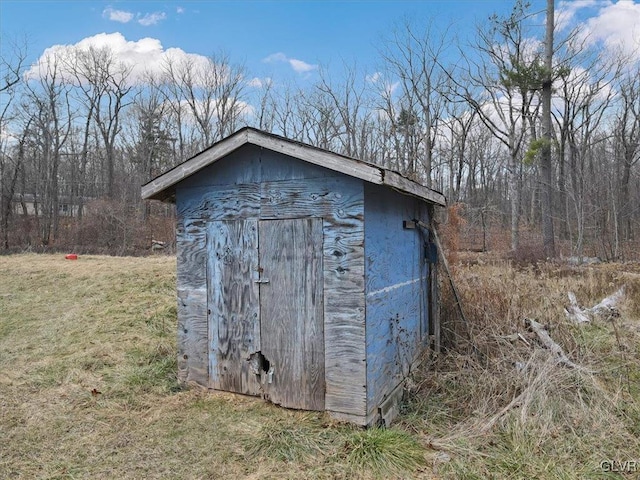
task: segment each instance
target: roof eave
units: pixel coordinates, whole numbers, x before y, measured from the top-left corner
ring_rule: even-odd
[[[176,184],[232,152],[248,142],[248,129],[245,128],[226,138],[216,143],[207,149],[194,156],[155,178],[146,184],[142,186],[141,195],[143,199],[153,199],[166,201],[166,199],[174,193]],[[170,192],[163,193],[166,189]]]
[[[446,199],[441,193],[419,184],[393,171],[349,157],[297,142],[249,127],[245,127],[232,135],[216,143],[207,149],[164,173],[142,186],[141,198],[165,201],[175,201],[175,188],[176,184],[248,143],[289,156],[375,184],[388,186],[399,191],[438,205],[446,206]]]

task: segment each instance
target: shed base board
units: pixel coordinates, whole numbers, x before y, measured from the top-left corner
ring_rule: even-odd
[[[398,414],[401,401],[404,394],[405,381],[401,381],[379,406],[378,413],[384,425],[388,427]]]
[[[379,412],[375,412],[367,416],[340,412],[328,411],[325,412],[333,419],[340,422],[346,422],[365,427],[369,427],[378,422],[380,417]],[[280,408],[284,408],[288,410],[292,410],[305,411],[305,410],[285,407],[274,403],[259,396],[245,394],[212,388],[203,386],[195,382],[187,382],[182,384],[184,387],[201,389],[209,392],[213,394],[220,394],[232,396],[239,396],[254,399],[257,401],[266,402],[270,403]],[[317,411],[315,410],[307,410],[308,411]]]
[[[378,417],[378,413],[376,412],[367,416],[356,415],[340,412],[326,411],[332,419],[342,422],[346,422],[361,426],[366,427],[372,426],[376,421]]]
[[[327,414],[333,419],[340,422],[346,422],[365,427],[371,427],[382,424],[389,427],[399,412],[399,406],[403,397],[405,381],[403,381],[387,396],[376,411],[370,413],[366,416],[346,413],[342,412],[326,411]],[[239,396],[252,398],[258,401],[268,401],[258,396],[226,391],[204,386],[196,382],[189,381],[182,383],[183,387],[199,389],[213,393],[234,396]],[[273,404],[282,408],[288,408],[275,404]]]

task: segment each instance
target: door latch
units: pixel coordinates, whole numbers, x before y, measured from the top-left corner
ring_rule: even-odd
[[[254,282],[254,283],[263,284],[269,283],[270,282],[268,278],[264,278],[263,279],[262,274],[264,270],[261,266],[255,269],[256,274],[255,272],[254,277],[255,277]]]

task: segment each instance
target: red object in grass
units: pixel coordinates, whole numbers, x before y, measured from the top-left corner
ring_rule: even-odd
[[[65,256],[65,259],[70,260],[77,260],[78,257],[77,254],[69,254]]]

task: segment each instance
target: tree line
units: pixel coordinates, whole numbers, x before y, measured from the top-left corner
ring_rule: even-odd
[[[468,41],[457,40],[453,30],[407,21],[389,30],[379,44],[379,65],[367,71],[346,63],[337,75],[327,67],[318,68],[313,81],[291,83],[272,78],[253,79],[245,67],[220,52],[207,57],[166,56],[158,70],[140,77],[108,47],[54,51],[35,68],[28,68],[26,44],[3,49],[0,107],[0,226],[3,249],[47,246],[96,248],[123,253],[150,247],[152,239],[171,240],[173,208],[141,201],[140,185],[243,126],[248,125],[390,168],[446,194],[450,204],[459,203],[469,231],[474,233],[474,248],[493,249],[500,232],[508,232],[508,248],[514,252],[537,245],[543,254],[597,255],[609,259],[629,258],[636,251],[640,214],[640,62],[635,58],[592,46],[584,35],[540,27],[540,12],[532,13],[526,3],[517,0],[510,15],[490,18]],[[549,249],[548,238],[560,246]]]

